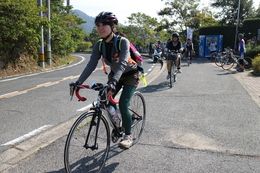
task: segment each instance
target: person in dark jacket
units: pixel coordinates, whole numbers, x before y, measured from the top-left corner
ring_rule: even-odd
[[[177,33],[173,33],[172,36],[172,40],[168,42],[166,46],[167,50],[168,51],[172,51],[179,52],[173,55],[169,54],[167,60],[167,66],[168,74],[166,78],[167,79],[171,78],[170,77],[170,69],[172,61],[176,59],[177,61],[177,68],[179,73],[181,73],[182,72],[180,68],[181,63],[181,59],[182,55],[181,54],[183,50],[183,46],[181,41],[179,39],[179,34]]]

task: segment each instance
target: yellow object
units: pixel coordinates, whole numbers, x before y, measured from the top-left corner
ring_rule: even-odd
[[[39,54],[39,61],[43,62],[44,60],[44,54]]]
[[[144,87],[146,87],[147,86],[146,77],[145,78],[144,73],[142,73],[140,79],[141,77]]]

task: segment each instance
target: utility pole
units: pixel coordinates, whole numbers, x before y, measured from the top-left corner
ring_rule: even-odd
[[[39,47],[40,45],[38,56],[39,54],[38,58],[39,57],[38,59],[40,67],[44,67],[42,68],[46,67],[44,65],[44,60],[45,62],[44,57],[44,41],[43,32],[43,28],[44,27],[40,26],[39,30],[41,34],[41,37],[39,43]],[[38,6],[40,6],[41,8],[42,4],[42,0],[38,0]],[[43,14],[41,10],[39,13],[39,16],[43,17]]]
[[[67,8],[70,4],[70,0],[67,0]],[[67,10],[67,13],[69,13],[69,10]]]
[[[238,30],[239,22],[240,8],[240,0],[238,0],[238,6],[237,19],[236,30],[235,34],[235,38],[234,49],[237,49],[237,40]]]
[[[47,29],[47,35],[46,40],[47,38],[46,42],[47,46],[46,54],[47,52],[47,62],[50,66],[52,62],[51,55],[51,31],[49,26]],[[50,21],[51,12],[50,11],[50,0],[46,0],[46,6],[48,9],[47,18],[48,16],[48,21]]]

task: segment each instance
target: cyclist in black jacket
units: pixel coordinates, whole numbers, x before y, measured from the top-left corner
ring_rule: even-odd
[[[185,49],[185,55],[183,56],[187,57],[189,52],[190,52],[190,63],[192,63],[192,56],[194,52],[194,48],[193,43],[192,44],[190,37],[189,39],[188,37],[187,42],[184,47]]]
[[[182,55],[181,54],[184,48],[183,47],[182,43],[179,39],[179,34],[177,33],[173,33],[172,36],[172,40],[167,43],[166,47],[168,51],[171,51],[180,52],[174,55],[169,54],[167,58],[167,68],[168,72],[167,79],[171,78],[170,77],[170,70],[171,64],[174,59],[177,59],[177,63],[176,64],[178,71],[178,73],[181,73],[180,67],[181,63],[181,59]]]

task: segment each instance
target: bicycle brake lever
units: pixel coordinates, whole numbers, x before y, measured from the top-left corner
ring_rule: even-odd
[[[70,101],[72,101],[75,90],[75,86],[70,86],[70,95],[71,97]]]

